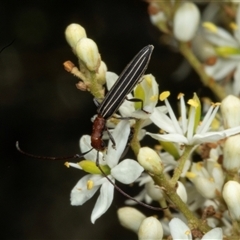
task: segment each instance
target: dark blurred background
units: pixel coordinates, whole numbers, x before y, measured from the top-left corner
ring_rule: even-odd
[[[80,91],[75,88],[75,84],[78,80],[64,70],[62,64],[65,60],[71,60],[77,64],[77,60],[64,38],[64,31],[67,25],[74,22],[82,25],[86,29],[88,37],[92,38],[98,45],[103,60],[107,65],[109,70],[119,74],[135,54],[144,46],[148,44],[154,44],[155,48],[147,73],[155,75],[160,86],[160,91],[167,90],[173,91],[174,98],[179,91],[199,91],[195,80],[189,81],[185,80],[180,82],[173,79],[171,75],[181,62],[181,55],[173,53],[165,46],[159,44],[160,32],[150,23],[147,11],[147,3],[139,0],[122,1],[118,0],[62,1],[52,0],[48,1],[0,1],[0,49],[15,39],[13,44],[0,53],[0,106],[1,116],[0,130],[1,150],[0,181],[1,191],[0,198],[1,214],[0,233],[1,239],[137,239],[136,235],[120,227],[115,210],[124,205],[124,199],[117,191],[112,206],[93,226],[90,221],[90,215],[96,200],[97,195],[82,206],[76,207],[71,206],[69,199],[71,189],[84,174],[76,169],[67,169],[62,162],[53,162],[29,158],[16,151],[15,142],[19,140],[21,148],[34,154],[52,156],[62,156],[79,153],[78,142],[81,134],[91,134],[91,123],[90,118],[96,113],[96,108],[89,93]],[[154,213],[140,207],[138,208],[149,216]]]

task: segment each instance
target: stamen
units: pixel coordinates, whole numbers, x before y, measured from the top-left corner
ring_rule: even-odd
[[[204,22],[202,25],[202,26],[213,33],[217,33],[218,29],[216,25],[210,22]]]

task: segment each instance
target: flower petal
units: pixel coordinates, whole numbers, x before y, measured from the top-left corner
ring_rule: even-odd
[[[207,239],[219,240],[217,239],[222,240],[223,238],[223,233],[221,228],[215,228],[205,234],[202,238],[202,240],[209,240]]]
[[[160,141],[170,142],[174,142],[179,143],[188,144],[188,142],[187,138],[180,134],[173,134],[175,133],[171,134],[155,134],[147,132],[146,135],[149,135],[153,138]]]
[[[71,193],[70,197],[71,205],[77,206],[83,204],[92,197],[99,188],[99,185],[94,186],[91,190],[88,190],[87,187],[87,182],[90,180],[96,181],[102,178],[102,176],[100,175],[96,175],[88,174],[79,180],[72,190]]]
[[[91,144],[91,139],[89,135],[83,135],[80,139],[79,143],[80,147],[82,153],[89,151],[91,148],[92,150],[86,154],[84,154],[85,159],[93,161],[96,161],[97,157],[98,154],[99,163],[102,164],[103,162],[103,154],[101,152],[97,152],[94,148],[93,150]]]
[[[166,132],[167,132],[171,133],[176,132],[171,119],[164,113],[166,112],[162,112],[162,108],[156,107],[158,108],[154,108],[154,110],[150,117],[153,123],[161,129],[162,129]]]
[[[228,59],[218,58],[216,63],[212,66],[205,66],[204,68],[207,74],[212,77],[217,81],[222,79],[232,71],[235,69],[239,61],[231,59]]]
[[[125,184],[129,184],[133,182],[140,176],[143,171],[144,170],[142,166],[139,165],[139,163],[133,160],[129,159],[125,159],[125,160],[119,163],[118,165],[111,169],[111,175],[117,180]]]
[[[95,205],[91,215],[91,222],[94,223],[95,223],[96,219],[97,219],[107,211],[111,204],[113,199],[114,187],[111,183],[107,181],[108,182],[103,183],[101,188],[100,190],[100,194]]]
[[[130,126],[129,121],[125,120],[122,120],[117,126],[114,130],[112,136],[115,141],[116,145],[116,149],[113,148],[112,145],[111,141],[109,141],[107,154],[106,157],[106,161],[109,167],[112,168],[116,166],[126,146],[128,139],[130,131]]]

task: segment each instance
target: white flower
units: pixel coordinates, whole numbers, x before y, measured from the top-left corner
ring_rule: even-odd
[[[169,92],[163,92],[160,96],[164,101],[166,105],[168,111],[169,117],[164,113],[163,113],[159,107],[155,108],[153,112],[150,117],[151,121],[166,133],[164,134],[155,134],[147,132],[148,135],[157,140],[161,141],[172,142],[177,143],[181,145],[197,145],[206,142],[215,142],[219,140],[238,133],[240,132],[240,126],[238,127],[216,132],[216,131],[209,132],[210,126],[219,108],[219,104],[215,104],[210,107],[203,120],[200,126],[195,127],[196,121],[199,125],[199,108],[200,102],[196,101],[197,96],[195,94],[195,99],[191,99],[187,102],[191,105],[188,115],[189,117],[187,120],[187,111],[184,99],[181,93],[179,97],[180,99],[181,117],[181,121],[179,122],[172,109],[166,97],[169,96]]]
[[[188,180],[192,181],[196,188],[199,193],[204,197],[208,199],[212,199],[219,195],[221,191],[224,181],[224,174],[221,165],[215,162],[215,161],[207,160],[209,161],[205,161],[205,166],[203,162],[193,163],[191,168],[191,172],[189,172],[185,175],[190,179]]]
[[[212,77],[216,80],[221,80],[234,70],[236,69],[234,76],[234,81],[232,85],[232,93],[237,96],[240,92],[240,62],[239,64],[240,56],[240,27],[239,29],[240,23],[240,5],[238,8],[236,15],[236,24],[232,24],[233,32],[234,37],[228,32],[224,29],[216,26],[209,22],[203,24],[204,30],[204,37],[211,43],[216,46],[215,50],[217,55],[219,56],[215,64],[211,66],[205,66],[205,70],[208,75]]]
[[[85,176],[76,184],[71,192],[71,205],[82,205],[94,195],[96,191],[100,188],[100,194],[95,205],[91,215],[91,222],[94,223],[101,215],[105,213],[112,203],[114,190],[114,186],[102,175],[100,171],[96,166],[94,162],[92,162],[96,160],[98,154],[96,150],[92,150],[92,151],[84,155],[86,159],[91,159],[91,161],[84,161],[77,163],[68,163],[68,165],[79,169],[82,169],[91,173]],[[116,143],[116,149],[112,148],[112,144],[110,140],[109,142],[107,151],[103,159],[102,153],[99,153],[99,162],[101,165],[101,167],[113,182],[116,180],[125,184],[129,184],[135,181],[139,177],[143,170],[143,168],[135,161],[130,159],[126,159],[118,163],[121,156],[125,148],[130,130],[130,125],[127,121],[122,120],[113,131],[112,135]],[[83,136],[80,140],[80,147],[82,152],[86,151],[90,149],[90,136]]]
[[[184,222],[177,218],[173,218],[170,222],[169,224],[171,235],[173,239],[174,240],[185,240],[185,239],[189,240],[193,239],[192,236],[191,231],[187,225]],[[207,240],[211,239],[216,240],[222,240],[223,238],[222,228],[215,228],[205,234],[202,238],[202,240]]]

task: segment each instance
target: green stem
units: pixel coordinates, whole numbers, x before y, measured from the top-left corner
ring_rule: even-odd
[[[188,221],[189,225],[191,229],[198,229],[205,233],[211,230],[211,229],[207,224],[196,217],[193,212],[191,212],[187,206],[181,199],[176,192],[175,188],[170,184],[169,180],[166,179],[163,173],[159,176],[152,176],[153,179],[157,185],[161,186],[164,190],[166,195],[169,199],[178,209],[186,218]]]
[[[136,122],[134,128],[134,132],[133,137],[130,144],[133,151],[136,157],[137,157],[139,151],[141,146],[139,141],[138,138],[138,134],[141,129],[142,120],[136,120]]]
[[[205,86],[209,87],[218,99],[221,100],[225,98],[226,96],[226,94],[223,88],[218,84],[217,84],[215,80],[206,74],[204,70],[202,65],[195,56],[192,51],[187,42],[180,42],[179,47],[179,49],[182,54],[188,61],[198,74],[200,76],[201,80]]]
[[[171,182],[171,186],[174,187],[175,187],[176,184],[179,179],[181,174],[182,174],[183,169],[187,159],[188,159],[191,152],[194,146],[187,146],[186,144],[184,152],[178,161],[178,165],[175,169],[174,171],[173,176],[170,182]]]

